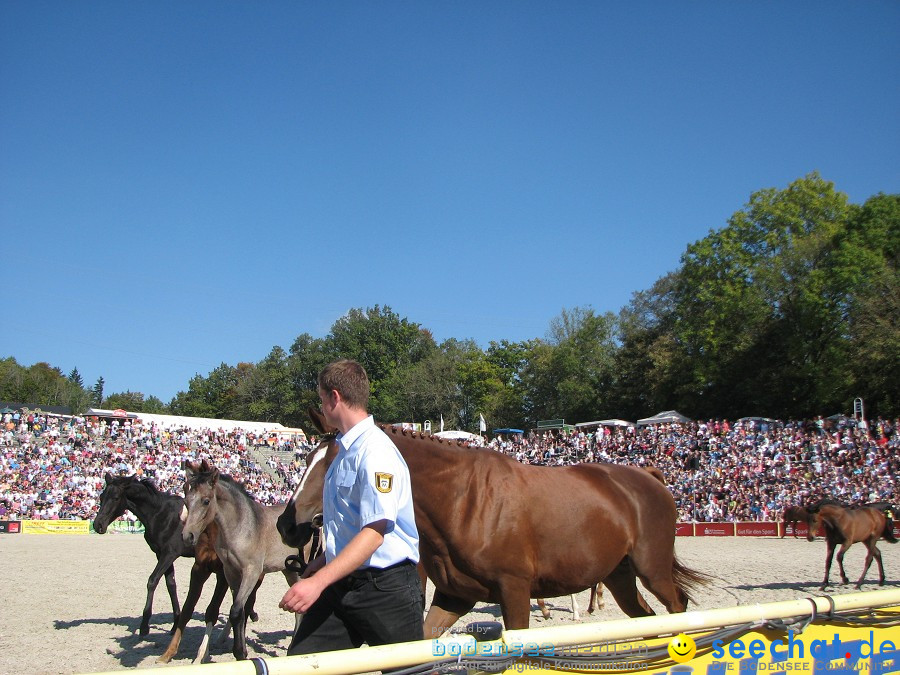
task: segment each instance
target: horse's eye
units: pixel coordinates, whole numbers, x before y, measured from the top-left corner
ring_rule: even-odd
[[[207,507],[210,503],[210,499],[209,498],[205,498],[203,501],[203,505]]]

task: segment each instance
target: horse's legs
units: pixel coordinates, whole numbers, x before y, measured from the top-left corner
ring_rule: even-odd
[[[469,612],[475,606],[475,601],[470,601],[447,595],[436,588],[431,605],[424,620],[424,639],[436,639],[452,627],[459,617]]]
[[[550,611],[547,607],[543,599],[537,598],[536,600],[538,607],[541,612],[544,619],[548,619],[550,616]]]
[[[603,594],[603,587],[602,582],[594,585],[591,589],[590,599],[587,613],[592,614],[595,609],[601,609],[604,607]]]
[[[573,620],[580,621],[579,604],[578,606],[577,598],[576,594],[571,594],[570,598],[571,600],[573,615]]]
[[[602,582],[609,590],[620,609],[630,617],[638,617],[656,614],[637,589],[635,573],[626,559],[618,565]]]
[[[500,603],[505,629],[511,630],[528,628],[530,620],[530,584],[514,578],[500,580],[499,585]]]
[[[843,562],[844,555],[846,551],[852,544],[845,543],[841,545],[841,546],[836,557],[839,567],[842,584],[846,584],[849,583],[849,580],[845,573]]]
[[[856,584],[855,589],[859,591],[874,558],[876,558],[878,562],[880,576],[879,585],[883,585],[884,580],[883,569],[880,551],[875,544],[875,538],[871,538],[865,542],[867,547],[867,554],[865,560],[864,568],[861,576]]]
[[[835,543],[829,539],[827,541],[827,546],[825,570],[825,576],[822,585],[820,586],[820,590],[824,590],[828,584],[833,555],[834,555]]]
[[[173,611],[173,626],[170,632],[174,633],[178,624],[180,623],[181,612],[177,595],[174,565],[171,565],[165,575],[166,586],[172,603]]]
[[[152,612],[153,596],[161,578],[165,575],[167,585],[173,604],[173,610],[176,625],[180,614],[175,588],[174,561],[178,556],[169,554],[159,558],[157,564],[148,579],[147,586],[147,595],[139,631],[141,635],[149,634],[149,623]]]
[[[232,652],[236,660],[246,660],[247,656],[246,635],[246,606],[250,596],[254,594],[262,580],[263,575],[258,573],[254,574],[245,569],[241,572],[238,588],[230,581],[233,593],[233,603],[229,613],[229,617],[234,633],[234,642]]]
[[[229,587],[223,571],[220,564],[215,571],[216,575],[216,585],[211,599],[204,614],[205,628],[205,632],[196,656],[193,663],[198,664],[204,663],[208,658],[208,654],[210,639],[219,615],[222,602]],[[226,621],[221,640],[230,633],[230,619]]]
[[[208,565],[195,562],[192,566],[191,570],[189,591],[183,607],[172,638],[166,651],[157,659],[157,663],[168,663],[178,651],[185,627],[192,615],[205,583],[212,572]]]

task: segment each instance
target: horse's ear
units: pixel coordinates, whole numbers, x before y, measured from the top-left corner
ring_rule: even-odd
[[[310,407],[308,410],[308,414],[315,428],[322,434],[334,433],[337,429],[332,428],[328,425],[322,412],[318,409],[314,407]]]
[[[190,461],[186,460],[183,463],[183,467],[185,474],[186,479],[188,480],[196,475],[196,469]]]
[[[216,484],[220,475],[219,470],[215,467],[210,467],[210,475],[209,482],[212,487],[215,487]]]
[[[107,471],[104,476],[104,481],[105,479],[106,484],[110,484],[112,482],[113,478],[111,473]]]
[[[204,473],[209,472],[212,468],[208,461],[205,458],[201,460],[199,467],[199,472]]]

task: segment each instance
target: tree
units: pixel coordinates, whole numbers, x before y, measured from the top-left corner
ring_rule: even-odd
[[[103,400],[104,378],[100,376],[92,389],[92,400],[93,406],[98,408],[103,405]]]
[[[83,388],[83,380],[76,366],[67,377],[68,380],[80,388]]]
[[[716,414],[754,414],[804,416],[816,413],[822,404],[835,401],[835,376],[841,360],[841,296],[827,265],[836,238],[851,212],[845,195],[835,191],[833,184],[814,173],[792,183],[785,190],[765,189],[752,195],[747,207],[731,216],[728,226],[689,246],[677,275],[673,335],[691,366],[681,373],[687,385],[677,393],[690,414],[706,416]]]
[[[369,408],[377,418],[386,421],[402,420],[407,411],[396,393],[402,371],[424,359],[436,346],[430,332],[404,318],[402,319],[387,306],[383,307],[377,306],[365,310],[352,309],[332,326],[330,334],[326,340],[326,352],[333,358],[350,358],[359,361],[366,370],[370,380],[371,392]]]

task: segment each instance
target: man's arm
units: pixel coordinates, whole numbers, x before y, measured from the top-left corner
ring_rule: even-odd
[[[296,581],[282,598],[279,607],[289,612],[306,612],[315,602],[326,587],[355,571],[381,546],[388,524],[388,520],[380,520],[366,526],[357,534],[335,559],[328,563],[312,576]]]

